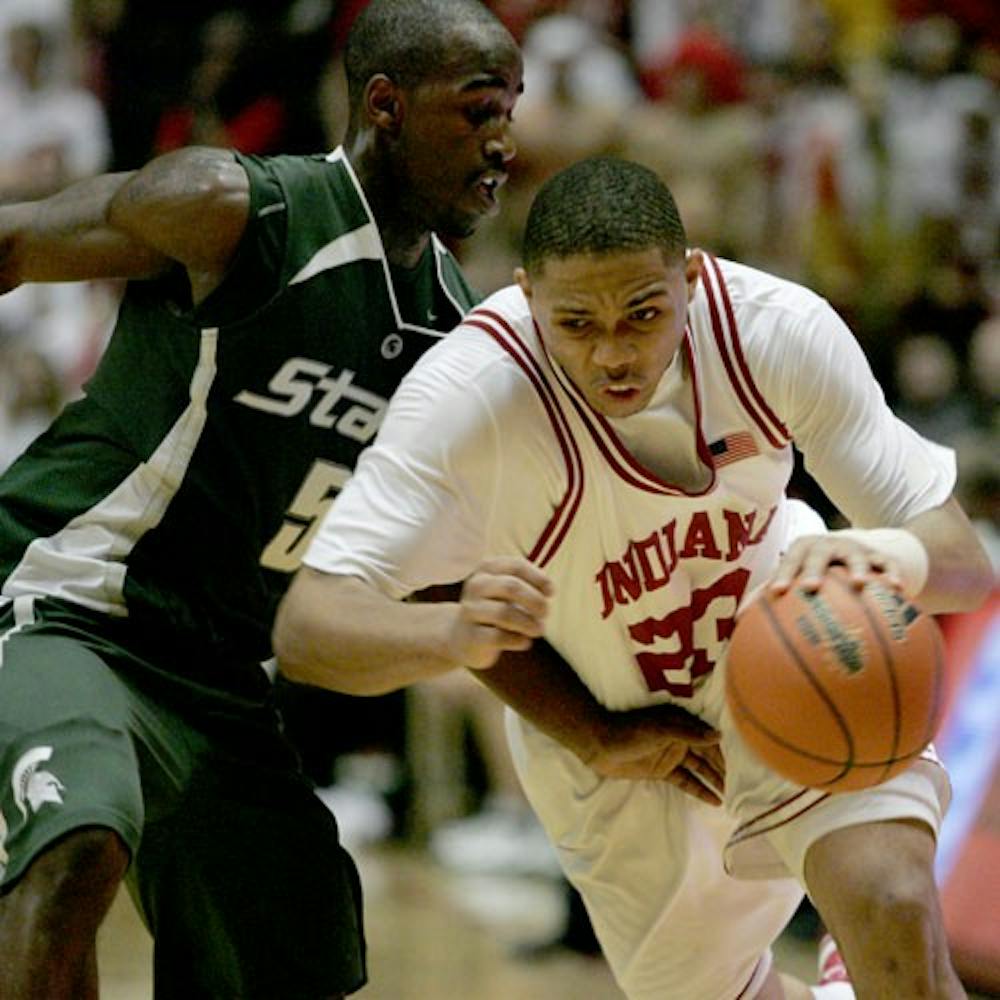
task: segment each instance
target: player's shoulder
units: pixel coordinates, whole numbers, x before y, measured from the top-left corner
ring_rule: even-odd
[[[793,317],[797,316],[806,317],[829,308],[828,303],[818,293],[795,281],[746,264],[722,258],[707,256],[705,263],[708,279],[705,285],[716,294],[724,294],[731,304],[735,315],[743,314],[748,320],[758,314]]]
[[[527,301],[517,285],[493,293],[467,314],[459,325],[421,358],[415,369],[435,373],[442,378],[464,385],[523,378],[518,365],[512,357],[512,345],[519,344],[527,355],[536,349],[533,325]]]
[[[475,311],[485,317],[490,317],[520,330],[531,324],[531,314],[529,304],[520,287],[515,283],[495,291],[481,302]]]
[[[844,323],[826,300],[814,291],[796,281],[740,263],[706,255],[702,277],[702,308],[692,311],[696,318],[691,327],[704,338],[731,340],[745,356],[752,369],[775,362],[780,358],[806,358],[812,355],[817,345],[838,340],[846,330]]]
[[[359,184],[342,148],[329,153],[255,155],[236,152],[234,157],[248,175],[252,191],[278,193],[289,208],[299,206],[299,223],[316,227],[329,220],[332,211],[335,218],[346,212],[351,218],[340,221],[350,223],[349,227],[359,226],[371,221]]]
[[[767,380],[785,364],[811,365],[834,349],[851,331],[825,298],[798,282],[749,265],[705,254],[699,292],[688,317],[696,345],[711,351],[713,344],[728,345],[723,349],[741,354],[756,378]]]
[[[524,358],[513,355],[504,338],[533,334],[528,306],[521,291],[515,287],[491,295],[479,306],[471,311],[453,331],[444,337],[422,356],[404,378],[394,396],[394,406],[399,410],[411,408],[450,412],[468,424],[502,418],[506,421],[532,421],[537,415],[537,393],[522,363]]]
[[[291,179],[299,177],[326,177],[339,174],[347,174],[347,165],[345,159],[338,150],[331,153],[268,154],[270,155],[235,152],[236,159],[252,174],[262,174],[274,177]]]
[[[509,353],[512,348],[519,346],[534,354],[537,346],[533,320],[528,301],[518,285],[513,284],[492,293],[465,317],[464,326],[478,331],[489,339],[501,353]]]

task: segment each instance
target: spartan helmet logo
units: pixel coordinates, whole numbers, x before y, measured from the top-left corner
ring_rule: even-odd
[[[21,756],[14,768],[12,776],[12,786],[16,805],[25,821],[28,817],[28,805],[35,814],[44,803],[63,804],[62,793],[65,789],[63,783],[51,772],[38,769],[38,765],[50,759],[54,750],[49,746],[39,746],[31,749]]]

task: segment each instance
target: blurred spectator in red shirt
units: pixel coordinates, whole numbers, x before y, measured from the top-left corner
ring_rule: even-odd
[[[215,14],[204,25],[200,34],[201,57],[193,69],[186,97],[182,103],[167,108],[160,118],[154,140],[154,153],[159,154],[192,144],[235,148],[247,153],[270,154],[282,149],[287,116],[285,103],[266,85],[263,60],[258,59],[257,45],[250,17],[237,9],[228,9]]]

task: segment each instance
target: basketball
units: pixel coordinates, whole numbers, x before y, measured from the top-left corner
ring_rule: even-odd
[[[846,569],[833,566],[815,594],[794,586],[781,595],[764,594],[739,616],[729,646],[725,683],[727,701],[737,730],[757,756],[779,774],[798,784],[834,792],[855,790],[877,785],[908,767],[932,739],[939,723],[943,697],[943,646],[937,623],[889,587],[873,579],[860,591],[851,586]]]

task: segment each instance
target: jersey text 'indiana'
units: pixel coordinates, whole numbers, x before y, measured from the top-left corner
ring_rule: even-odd
[[[308,358],[295,357],[287,360],[267,384],[272,395],[264,395],[245,390],[235,395],[235,401],[255,409],[282,417],[293,417],[312,406],[308,422],[320,428],[333,428],[346,437],[365,443],[374,437],[383,419],[388,400],[353,383],[356,372],[346,368],[335,376],[331,376],[332,366]],[[350,405],[338,413],[334,411],[343,400]]]
[[[667,585],[680,559],[699,558],[731,562],[738,558],[747,546],[758,544],[764,537],[778,508],[772,507],[758,527],[758,511],[752,510],[746,513],[724,509],[717,529],[713,524],[713,518],[708,511],[698,511],[692,514],[683,533],[683,541],[678,545],[679,535],[677,519],[672,520],[643,539],[631,541],[619,559],[607,562],[594,577],[602,596],[602,618],[608,618],[616,605],[628,605],[646,593]]]

